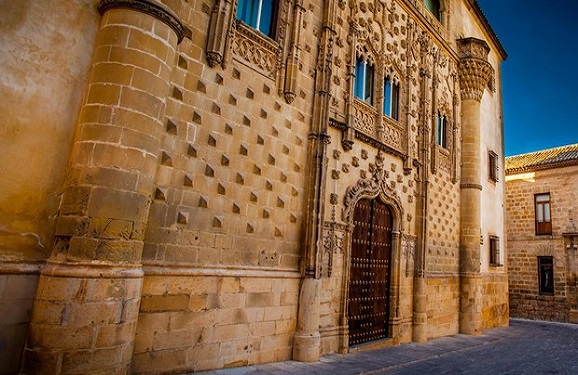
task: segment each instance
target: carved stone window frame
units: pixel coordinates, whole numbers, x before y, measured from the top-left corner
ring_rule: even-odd
[[[344,138],[342,142],[347,151],[353,143],[354,137],[381,150],[405,159],[407,158],[407,130],[405,124],[406,120],[405,111],[407,111],[405,100],[405,87],[403,77],[398,67],[386,60],[386,57],[379,54],[372,45],[363,40],[357,41],[350,57],[352,70],[351,81],[349,88],[349,102],[346,110],[348,123],[344,125]],[[373,103],[371,104],[356,97],[354,83],[353,85],[355,66],[359,58],[374,66],[373,93]],[[384,98],[384,87],[386,75],[391,77],[399,86],[398,105],[398,121],[383,114]]]
[[[225,70],[233,59],[253,69],[264,76],[277,82],[278,95],[283,95],[289,104],[296,98],[297,78],[301,63],[301,51],[304,7],[303,0],[276,0],[276,18],[273,23],[275,28],[274,39],[236,19],[238,0],[216,0],[211,13],[205,53],[208,64],[213,68],[220,67]]]
[[[390,64],[386,64],[383,69],[383,75],[382,86],[381,90],[384,96],[382,102],[382,114],[393,121],[399,123],[403,117],[403,109],[405,106],[403,102],[404,94],[404,81],[399,77],[403,77],[394,66]],[[383,109],[385,105],[385,80],[389,77],[392,87],[396,84],[398,88],[397,109],[397,119],[392,116],[385,115]]]
[[[432,137],[431,141],[432,147],[432,172],[436,174],[439,169],[444,170],[450,173],[452,177],[452,183],[456,182],[455,173],[455,156],[456,152],[455,148],[457,140],[456,139],[456,127],[455,120],[453,116],[454,111],[450,108],[449,104],[445,103],[439,105],[433,115]],[[445,145],[440,145],[438,142],[438,121],[440,117],[445,119]]]

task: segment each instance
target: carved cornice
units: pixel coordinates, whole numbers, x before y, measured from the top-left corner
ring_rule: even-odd
[[[192,34],[191,30],[186,27],[180,20],[177,15],[160,3],[150,0],[101,0],[97,8],[100,14],[103,15],[107,10],[111,9],[122,8],[135,10],[152,16],[163,22],[174,30],[178,38],[178,43],[180,43],[184,37],[190,38]]]

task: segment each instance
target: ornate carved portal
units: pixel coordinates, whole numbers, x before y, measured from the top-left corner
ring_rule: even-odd
[[[392,225],[392,215],[390,209],[378,199],[362,199],[357,204],[354,211],[354,228],[352,238],[349,287],[348,298],[348,312],[349,344],[354,345],[385,338],[388,336],[388,331],[390,296],[391,241]]]
[[[400,200],[388,179],[388,173],[383,169],[384,155],[379,151],[374,163],[370,164],[371,177],[362,179],[347,189],[344,199],[343,221],[348,224],[344,247],[344,278],[343,282],[345,294],[343,301],[343,325],[348,327],[348,336],[344,338],[343,348],[370,341],[395,336],[399,322],[399,298],[402,219],[403,215]]]

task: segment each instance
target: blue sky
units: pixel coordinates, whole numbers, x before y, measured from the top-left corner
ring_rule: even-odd
[[[509,56],[502,66],[505,139],[506,156],[514,155],[578,142],[578,0],[477,0]]]

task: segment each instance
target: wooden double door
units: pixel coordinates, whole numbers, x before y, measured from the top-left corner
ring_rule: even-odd
[[[372,200],[362,199],[357,203],[354,213],[354,227],[352,239],[348,301],[348,308],[349,342],[350,346],[385,338],[388,336],[388,327],[390,299],[391,238],[393,219],[390,208],[377,198]]]

